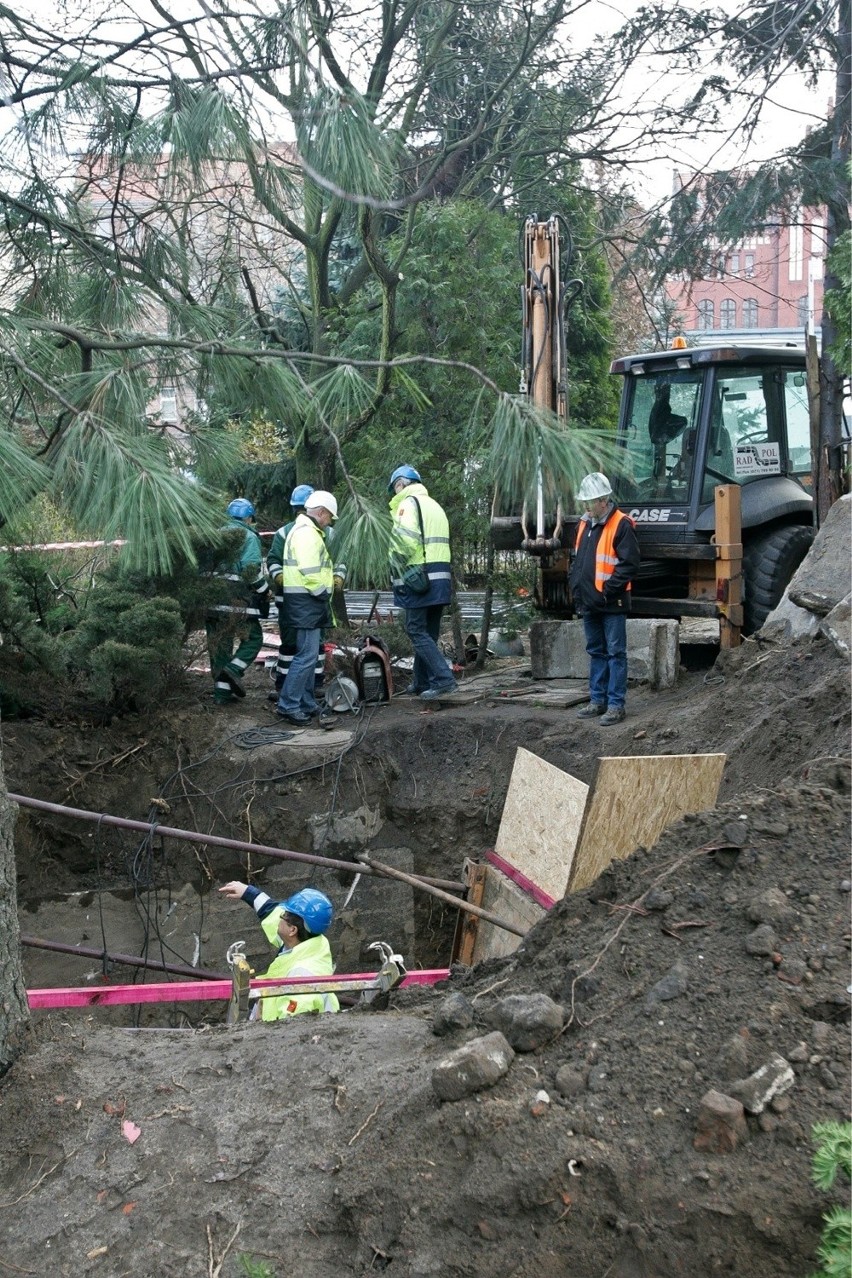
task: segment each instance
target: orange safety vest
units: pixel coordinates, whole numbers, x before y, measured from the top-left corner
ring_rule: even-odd
[[[627,519],[635,528],[635,521],[629,516],[617,510],[607,519],[597,544],[595,564],[595,588],[602,593],[607,580],[612,574],[618,561],[614,546],[615,534],[622,520]],[[584,531],[589,524],[589,520],[581,519],[578,525],[575,543],[575,552],[579,550]],[[629,592],[632,584],[628,582],[624,589]]]

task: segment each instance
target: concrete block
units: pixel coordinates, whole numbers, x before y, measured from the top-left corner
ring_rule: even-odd
[[[648,683],[656,689],[675,686],[680,662],[678,623],[674,620],[629,618],[627,624],[628,676],[631,681]],[[586,650],[582,620],[569,621],[537,621],[532,624],[529,635],[532,673],[534,679],[563,678],[588,679],[589,660]]]
[[[753,1114],[760,1114],[768,1103],[776,1096],[784,1093],[792,1088],[795,1082],[795,1073],[788,1061],[777,1053],[773,1053],[767,1062],[746,1079],[739,1080],[729,1085],[728,1094],[743,1105],[744,1109]]]

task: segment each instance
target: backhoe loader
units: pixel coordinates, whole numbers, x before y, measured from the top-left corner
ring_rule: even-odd
[[[618,357],[609,371],[623,380],[614,456],[605,466],[619,507],[634,519],[643,561],[632,591],[632,613],[640,617],[715,617],[720,620],[723,644],[731,647],[763,624],[808,550],[813,534],[810,424],[804,347],[721,344],[688,349],[681,338],[673,349]],[[580,286],[566,278],[570,254],[560,242],[561,218],[542,222],[531,216],[524,226],[523,347],[522,393],[567,420],[565,308]],[[491,534],[497,549],[523,549],[539,559],[537,604],[549,617],[573,616],[566,570],[580,512],[567,486],[555,510],[545,510],[539,481],[537,510],[494,511]]]

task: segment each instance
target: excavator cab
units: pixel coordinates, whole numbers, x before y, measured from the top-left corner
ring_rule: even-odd
[[[714,537],[714,497],[718,485],[737,484],[741,490],[744,596],[743,630],[748,633],[762,624],[806,552],[812,536],[810,437],[804,349],[792,347],[714,346],[630,356],[614,361],[611,372],[624,378],[618,433],[619,459],[612,480],[618,503],[635,520],[642,553],[642,569],[633,591],[633,612],[640,616],[712,615],[715,606]]]

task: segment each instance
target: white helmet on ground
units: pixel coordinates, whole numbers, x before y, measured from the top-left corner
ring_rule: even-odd
[[[337,519],[338,511],[336,498],[330,492],[322,490],[314,490],[306,500],[304,504],[305,511],[309,514],[311,511],[321,507],[326,509],[331,515],[333,519]]]
[[[577,499],[584,502],[591,501],[612,495],[612,488],[607,477],[602,472],[594,472],[584,477],[577,492]]]

